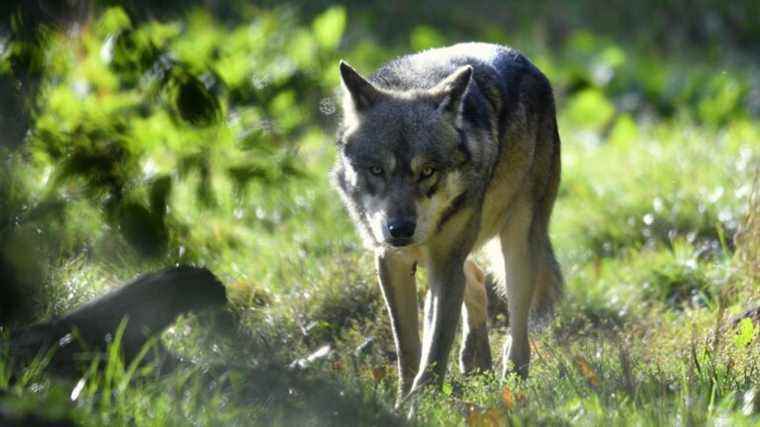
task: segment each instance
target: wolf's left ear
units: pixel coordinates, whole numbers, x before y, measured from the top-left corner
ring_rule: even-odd
[[[435,100],[439,103],[437,109],[442,112],[447,112],[459,118],[462,108],[464,97],[472,77],[473,69],[471,65],[466,65],[459,68],[431,89]]]

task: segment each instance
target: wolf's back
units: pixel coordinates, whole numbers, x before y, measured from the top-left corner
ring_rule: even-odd
[[[400,91],[429,89],[462,66],[469,65],[474,69],[473,78],[477,87],[469,91],[464,103],[463,116],[478,129],[497,129],[499,145],[509,143],[504,137],[511,122],[526,120],[536,127],[536,150],[546,154],[546,168],[539,179],[541,190],[535,192],[537,226],[548,230],[549,219],[559,186],[560,166],[559,155],[560,143],[556,122],[554,101],[551,86],[547,78],[521,52],[506,46],[483,43],[463,43],[448,47],[433,49],[395,59],[378,69],[370,79],[375,84],[387,89]],[[547,239],[533,243],[545,247],[539,252],[547,257],[537,264],[535,290],[533,296],[533,319],[539,324],[550,317],[553,307],[563,294],[563,280],[560,268],[555,259],[551,242]],[[494,261],[500,290],[505,293],[503,258],[496,256]],[[524,117],[525,112],[529,112],[533,117]]]
[[[429,89],[460,67],[470,64],[474,69],[474,75],[477,81],[479,77],[499,77],[504,81],[509,81],[513,76],[528,73],[538,75],[542,74],[523,55],[516,50],[506,46],[484,43],[461,43],[449,47],[430,49],[419,53],[403,56],[389,62],[382,66],[370,77],[371,81],[387,89],[400,90]]]

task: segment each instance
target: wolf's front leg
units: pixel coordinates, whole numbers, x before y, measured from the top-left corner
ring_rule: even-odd
[[[391,322],[397,352],[399,379],[399,391],[398,398],[400,399],[408,393],[418,369],[420,357],[420,341],[418,327],[417,302],[415,275],[415,260],[397,253],[387,252],[377,257],[377,267],[382,291]]]
[[[430,261],[429,270],[429,276],[430,288],[426,296],[425,309],[424,330],[420,370],[413,383],[412,394],[423,385],[433,382],[440,385],[445,375],[449,355],[459,320],[463,301],[465,285],[465,277],[463,269],[464,259],[448,257],[439,257],[433,256]]]

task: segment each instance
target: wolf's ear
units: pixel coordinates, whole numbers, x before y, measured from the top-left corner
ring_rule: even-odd
[[[472,77],[473,69],[471,65],[466,65],[459,68],[431,89],[431,91],[438,105],[437,109],[442,112],[453,114],[459,118],[462,108],[463,100]]]
[[[355,111],[360,112],[369,108],[379,101],[382,96],[382,92],[376,88],[368,81],[358,73],[355,69],[341,59],[339,68],[344,89],[346,92],[347,97]]]

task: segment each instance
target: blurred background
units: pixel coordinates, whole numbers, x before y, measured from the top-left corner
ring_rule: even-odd
[[[235,343],[207,344],[212,327],[186,318],[164,338],[178,351],[228,363],[243,352],[249,365],[272,360],[287,363],[328,343],[331,348],[318,377],[341,376],[350,363],[342,358],[371,337],[377,342],[354,370],[373,372],[353,385],[362,400],[359,420],[371,420],[393,400],[393,347],[375,282],[371,257],[365,253],[326,176],[334,156],[333,133],[340,118],[337,61],[343,57],[364,74],[398,55],[467,40],[508,44],[522,51],[551,79],[557,100],[563,148],[563,182],[552,231],[568,283],[568,302],[552,337],[604,324],[617,331],[645,330],[654,317],[681,325],[685,312],[707,320],[719,310],[739,311],[758,298],[757,205],[760,128],[760,1],[604,1],[360,1],[343,4],[327,1],[144,1],[30,0],[0,4],[0,331],[62,314],[138,273],[181,263],[207,266],[224,281],[239,325]],[[241,408],[222,421],[198,398],[191,405],[176,396],[162,403],[181,420],[214,423],[253,415],[264,422],[288,420],[291,402],[273,416],[264,410],[266,399],[233,400],[229,386],[206,391]],[[159,423],[137,396],[160,392],[165,383],[150,390],[136,384],[123,407],[76,405],[72,418],[84,423],[145,418]],[[20,375],[5,358],[0,367],[0,398],[57,401],[51,394],[29,392],[31,380],[21,386],[10,379]],[[432,400],[422,413],[428,422],[461,422],[444,414],[445,401]],[[731,378],[716,393],[752,389],[758,380]],[[468,399],[486,402],[501,393],[485,386]],[[520,416],[545,421],[539,406],[528,406]],[[503,317],[491,319],[498,335],[506,328]],[[557,409],[557,420],[569,420],[570,409]],[[687,332],[672,326],[670,338]],[[665,419],[683,408],[675,403]]]

